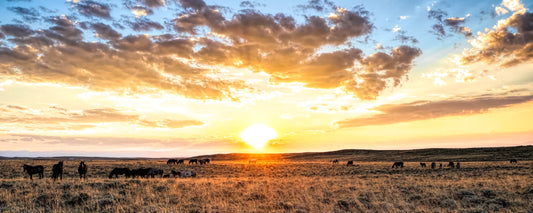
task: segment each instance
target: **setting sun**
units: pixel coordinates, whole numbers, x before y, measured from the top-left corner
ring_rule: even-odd
[[[270,140],[277,138],[277,134],[275,130],[268,126],[263,124],[253,124],[255,125],[250,126],[243,131],[240,135],[243,140],[248,144],[256,148],[256,149],[260,149]]]

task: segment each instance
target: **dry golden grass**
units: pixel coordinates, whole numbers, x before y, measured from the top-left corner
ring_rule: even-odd
[[[356,166],[334,165],[326,161],[260,161],[256,165],[241,161],[216,161],[209,165],[177,165],[167,166],[164,161],[148,160],[98,160],[86,161],[89,167],[88,179],[80,181],[77,175],[77,166],[80,161],[65,161],[65,175],[62,181],[52,182],[51,177],[51,166],[58,160],[1,160],[0,165],[0,212],[495,212],[533,212],[533,161],[524,161],[512,165],[507,162],[461,162],[462,169],[426,169],[419,168],[418,162],[407,162],[404,169],[391,169],[391,162],[355,162]],[[107,179],[108,173],[115,167],[155,167],[164,169],[166,175],[172,170],[192,170],[198,172],[198,177],[192,178],[117,179]],[[45,179],[30,181],[28,175],[21,172],[23,163],[35,165],[40,164],[45,165]]]

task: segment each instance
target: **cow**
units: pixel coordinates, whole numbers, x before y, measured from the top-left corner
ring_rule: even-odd
[[[197,161],[202,165],[207,163],[203,160],[205,159],[201,159]]]
[[[460,162],[457,162],[456,164],[456,168],[459,169],[460,169]]]
[[[404,162],[394,162],[392,166],[392,168],[403,168],[404,166]]]
[[[513,164],[513,163],[516,164],[518,163],[517,159],[510,159],[510,163]]]
[[[257,163],[257,159],[250,159],[249,162],[249,164],[253,164],[252,163],[254,164]]]
[[[167,165],[173,164],[177,164],[177,160],[175,159],[170,159],[167,161]]]
[[[206,164],[210,164],[210,159],[205,158],[207,159],[203,159],[205,165]]]
[[[153,178],[157,175],[160,175],[162,178],[164,171],[162,169],[156,168],[150,168],[149,172],[148,170],[148,175],[152,178]]]
[[[336,159],[331,162],[334,164],[338,164],[340,162],[338,161],[340,160]]]
[[[52,177],[55,182],[58,179],[56,178],[60,178],[60,180],[62,180],[63,172],[63,161],[59,161],[57,164],[53,165],[52,170]]]
[[[198,164],[198,160],[196,159],[190,159],[189,162],[189,164],[193,164],[194,162],[194,164]]]
[[[88,169],[86,163],[85,165],[84,161],[81,161],[79,166],[78,168],[78,172],[81,180],[82,178],[85,179],[86,179],[86,174]]]
[[[454,162],[449,162],[448,165],[449,168],[454,168],[455,167]]]
[[[32,180],[32,175],[34,174],[38,174],[40,180],[41,179],[44,177],[44,167],[42,165],[32,166],[25,164],[23,166],[23,172],[27,172],[30,177],[30,180]]]
[[[180,171],[180,176],[185,178],[190,177],[196,177],[196,172],[192,171],[182,171],[181,173]]]
[[[353,164],[354,166],[353,161],[348,161],[346,165],[347,166],[353,166]]]
[[[135,169],[131,171],[131,177],[133,178],[137,177],[146,178],[151,174],[149,174],[152,169],[153,168],[137,168],[139,169]]]
[[[427,167],[426,166],[426,163],[424,163],[420,162],[420,166],[423,168]]]
[[[179,176],[177,177],[181,176],[181,172],[176,171],[172,170],[171,169],[171,173],[173,176],[174,177]]]
[[[433,162],[431,164],[431,169],[435,169],[436,168],[436,164],[437,163]]]
[[[181,160],[178,160],[176,164],[184,164],[184,160],[183,159],[179,159]]]
[[[132,175],[132,171],[128,168],[114,168],[110,173],[108,177],[109,177],[109,179],[113,178],[114,175],[116,179],[120,175],[125,175],[126,178],[130,177]]]

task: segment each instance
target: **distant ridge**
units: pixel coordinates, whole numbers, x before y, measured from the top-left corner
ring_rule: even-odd
[[[297,161],[318,160],[328,160],[337,159],[343,161],[349,160],[360,161],[404,161],[408,162],[439,161],[506,161],[510,159],[516,159],[520,161],[529,160],[533,160],[533,145],[525,146],[503,147],[469,148],[433,148],[405,150],[380,150],[358,149],[346,149],[333,151],[321,152],[285,153],[269,153],[265,154],[251,153],[236,153],[222,154],[204,155],[185,158],[186,157],[172,157],[178,159],[201,158],[208,158],[212,160],[247,160],[253,158],[260,160],[268,159],[273,160],[293,160]],[[0,160],[15,159],[28,159],[55,160],[59,159],[70,160],[138,160],[147,159],[156,160],[169,159],[167,158],[120,157],[102,157],[80,156],[35,157],[4,157],[0,156]]]
[[[506,161],[510,159],[527,160],[533,160],[533,145],[526,146],[504,147],[470,148],[434,148],[406,150],[380,150],[346,149],[334,151],[322,152],[289,153],[275,154],[251,154],[241,153],[219,154],[197,156],[193,158],[209,158],[213,160],[246,160],[251,158],[262,159],[294,160],[298,161],[313,160],[329,160],[333,159],[361,161],[404,161],[408,162],[425,161]]]

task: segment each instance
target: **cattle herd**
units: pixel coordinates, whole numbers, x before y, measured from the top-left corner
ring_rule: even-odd
[[[196,172],[192,171],[177,171],[171,170],[169,174],[164,175],[164,170],[159,168],[143,168],[131,169],[124,167],[120,168],[113,168],[109,174],[108,178],[118,178],[119,176],[123,176],[126,178],[152,178],[159,177],[163,178],[178,177],[196,177]],[[44,166],[40,165],[33,166],[25,164],[23,166],[23,172],[26,172],[29,176],[32,181],[33,179],[33,175],[37,174],[40,180],[44,177]],[[52,178],[55,182],[58,179],[63,180],[63,161],[60,161],[52,166]],[[81,161],[78,167],[78,172],[80,179],[86,179],[88,168],[87,164],[83,161]],[[201,165],[210,163],[210,159],[190,159],[188,164],[201,164]],[[167,165],[174,164],[184,164],[184,160],[170,159],[167,161]]]
[[[196,177],[196,172],[192,171],[177,171],[171,170],[170,173],[165,175],[163,169],[157,168],[143,168],[131,169],[124,167],[119,168],[114,168],[109,174],[108,178],[117,178],[122,175],[126,178],[152,178],[159,177],[163,178],[178,177]],[[33,166],[25,164],[23,166],[23,172],[26,172],[32,181],[34,174],[37,174],[40,180],[44,177],[44,167],[40,165]],[[63,161],[60,161],[52,166],[52,178],[55,182],[58,179],[62,180],[63,174]],[[79,177],[85,179],[88,169],[88,167],[84,161],[81,161],[78,168]],[[198,164],[202,165],[206,164],[210,164],[210,159],[190,159],[187,164]],[[177,164],[186,164],[183,159],[178,160],[176,159],[169,159],[166,165]],[[453,162],[449,161],[447,167],[459,169],[462,168],[460,162]],[[405,163],[400,161],[393,163],[392,168],[403,168]],[[347,161],[346,166],[354,166],[354,160]],[[436,170],[437,162],[431,162],[430,167]],[[257,163],[257,159],[250,159],[248,163],[253,164]],[[518,163],[517,159],[511,159],[508,161],[512,164]],[[420,161],[420,167],[426,168],[426,163]],[[331,161],[334,165],[339,163],[338,158]],[[443,168],[443,164],[439,162],[439,168]]]

